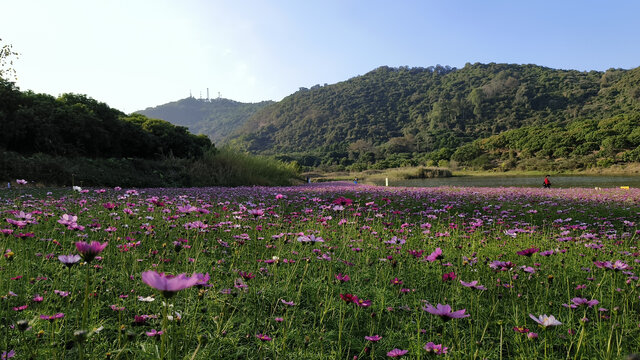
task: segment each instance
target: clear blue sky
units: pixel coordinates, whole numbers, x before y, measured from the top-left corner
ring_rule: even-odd
[[[383,65],[394,66],[427,67],[438,64],[463,67],[466,62],[534,64],[555,68],[584,70],[628,69],[640,66],[640,1],[486,0],[445,1],[415,0],[254,0],[148,0],[3,0],[0,38],[21,54],[15,65],[20,89],[57,95],[68,92],[85,94],[127,113],[187,97],[190,89],[197,98],[209,88],[211,98],[221,93],[222,97],[244,102],[281,99],[302,87],[343,81]]]

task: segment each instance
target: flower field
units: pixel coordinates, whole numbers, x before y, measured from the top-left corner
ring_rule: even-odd
[[[159,359],[382,359],[394,357],[417,359],[441,358],[464,359],[622,359],[640,351],[640,290],[637,269],[640,265],[640,191],[636,189],[418,188],[387,188],[335,183],[281,188],[258,187],[171,189],[38,189],[23,183],[0,193],[0,349],[1,359]]]

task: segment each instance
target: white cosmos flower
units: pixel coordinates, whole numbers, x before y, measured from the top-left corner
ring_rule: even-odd
[[[549,316],[545,314],[538,317],[536,317],[532,314],[529,314],[530,317],[539,324],[543,326],[544,327],[562,325],[562,323],[556,319],[553,315],[549,315]]]

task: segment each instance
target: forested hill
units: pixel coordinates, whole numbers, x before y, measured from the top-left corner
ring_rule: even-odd
[[[257,103],[244,103],[222,98],[207,100],[190,97],[181,100],[145,109],[137,112],[146,116],[165,120],[177,125],[186,126],[191,133],[207,135],[215,144],[223,143],[230,134],[245,123],[247,119],[257,111],[266,106],[273,103],[272,101],[265,101]]]
[[[166,156],[174,156],[180,158],[192,158],[201,156],[205,150],[214,146],[207,137],[190,134],[185,127],[175,126],[163,120],[149,118],[139,114],[127,115],[103,103],[83,95],[68,93],[55,98],[51,95],[20,91],[13,83],[0,79],[0,149],[23,154],[41,153],[55,156],[99,158],[133,158],[154,159]]]
[[[279,102],[265,107],[252,116],[235,136],[233,143],[255,153],[285,155],[306,165],[333,164],[370,166],[375,163],[387,163],[380,166],[409,164],[427,160],[448,160],[460,146],[510,130],[526,127],[536,128],[551,124],[564,128],[572,122],[587,119],[607,119],[619,114],[633,115],[640,110],[640,68],[630,70],[612,69],[605,72],[590,71],[558,70],[535,65],[489,64],[475,63],[459,69],[444,67],[415,68],[403,67],[399,68],[381,67],[368,73],[337,84],[304,88]],[[624,146],[632,148],[640,144],[625,141]]]

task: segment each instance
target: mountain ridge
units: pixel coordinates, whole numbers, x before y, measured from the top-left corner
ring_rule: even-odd
[[[252,115],[262,107],[273,103],[273,101],[264,101],[256,103],[244,103],[225,98],[207,99],[197,99],[193,97],[190,97],[152,107],[141,110],[135,112],[152,118],[156,118],[168,121],[174,124],[187,127],[191,133],[207,135],[214,143],[224,143],[227,137],[240,126]]]

